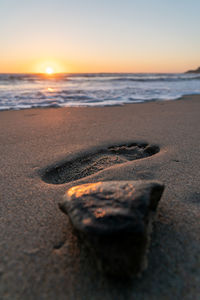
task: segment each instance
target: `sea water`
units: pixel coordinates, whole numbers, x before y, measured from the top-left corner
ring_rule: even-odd
[[[200,94],[200,74],[148,74],[118,73],[110,74],[106,73],[88,74],[56,74],[52,75],[36,74],[0,74],[0,110],[15,109],[21,109],[37,107],[56,107],[79,106],[95,106],[122,105],[128,103],[133,103],[155,101],[164,101],[177,99],[184,95]]]

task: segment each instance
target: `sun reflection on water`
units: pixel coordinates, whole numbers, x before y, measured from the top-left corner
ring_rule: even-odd
[[[50,92],[54,92],[54,89],[50,87],[49,87],[46,89]]]

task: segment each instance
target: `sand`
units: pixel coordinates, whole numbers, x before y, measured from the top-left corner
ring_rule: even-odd
[[[111,107],[81,108],[55,108],[0,112],[0,254],[0,299],[115,299],[198,299],[200,292],[200,227],[199,223],[200,209],[199,167],[200,131],[199,121],[200,113],[200,96],[188,96],[176,101],[156,102]],[[158,219],[154,228],[149,256],[149,267],[142,277],[129,282],[117,282],[101,275],[96,269],[86,251],[78,242],[73,233],[67,217],[60,211],[58,204],[67,188],[81,183],[111,180],[136,180],[138,179],[156,179],[164,183],[166,188],[158,209]],[[131,161],[127,160],[119,164],[102,163],[101,150],[107,151],[107,147],[131,143],[137,143],[141,141],[159,146],[158,153]],[[64,183],[56,184],[55,180],[56,174],[55,164],[64,169]],[[51,170],[51,177],[47,176],[46,169]],[[82,158],[87,155],[87,161]],[[94,164],[99,167],[93,168]]]

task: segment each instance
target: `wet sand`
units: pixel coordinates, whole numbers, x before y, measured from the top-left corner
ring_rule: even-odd
[[[200,171],[199,165],[200,133],[199,119],[200,113],[200,96],[188,96],[176,101],[156,102],[111,107],[77,108],[55,108],[0,112],[0,247],[0,299],[133,299],[198,299],[200,292],[200,189],[199,185]],[[157,221],[154,228],[149,256],[149,267],[142,277],[129,282],[117,282],[99,274],[87,252],[78,242],[73,233],[67,217],[60,211],[58,204],[67,188],[81,183],[111,180],[135,180],[138,179],[156,179],[164,183],[166,187],[159,206]],[[127,159],[119,164],[102,159],[102,148],[104,154],[109,151],[109,147],[125,145],[132,143],[139,145],[141,142],[158,146],[160,151],[150,156],[131,160]],[[57,166],[64,170],[61,181],[57,178]]]

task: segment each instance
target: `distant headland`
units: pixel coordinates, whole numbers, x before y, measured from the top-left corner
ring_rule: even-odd
[[[194,70],[190,70],[185,73],[200,73],[200,67],[198,67],[198,68]]]

